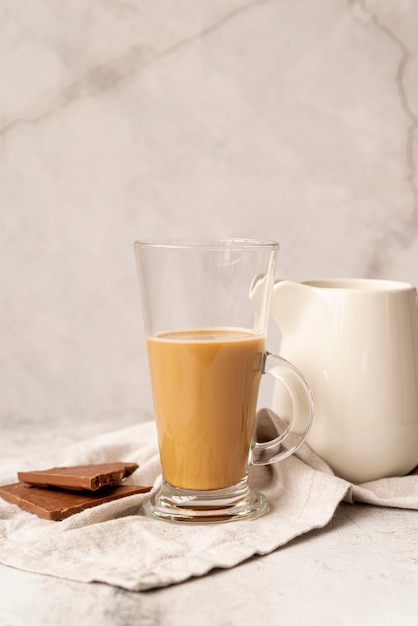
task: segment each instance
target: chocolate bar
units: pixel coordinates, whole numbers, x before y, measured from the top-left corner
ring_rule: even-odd
[[[56,487],[74,490],[86,490],[95,491],[105,486],[119,486],[125,478],[134,472],[139,466],[135,463],[114,462],[112,463],[83,465],[68,467],[55,467],[50,469],[38,471],[25,471],[18,472],[18,480],[39,487]]]
[[[60,521],[86,509],[124,497],[150,491],[152,487],[146,486],[125,485],[116,487],[105,487],[98,492],[64,491],[56,489],[45,489],[19,482],[10,485],[0,486],[0,495],[4,500],[17,505],[22,509],[46,520]]]

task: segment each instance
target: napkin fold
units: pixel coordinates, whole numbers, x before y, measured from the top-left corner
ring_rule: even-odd
[[[201,576],[216,568],[230,568],[255,555],[264,555],[283,546],[297,537],[314,529],[323,528],[330,522],[339,503],[343,501],[404,508],[418,509],[418,473],[355,485],[335,476],[327,465],[304,444],[295,454],[283,461],[270,466],[251,467],[250,480],[253,487],[264,492],[270,502],[270,512],[255,520],[222,524],[188,525],[166,523],[146,517],[141,511],[141,504],[150,494],[135,495],[89,509],[60,522],[43,520],[0,499],[0,562],[19,569],[84,582],[101,582],[136,591],[152,589],[182,582],[194,576]],[[0,484],[16,482],[18,470],[42,469],[46,467],[119,461],[139,463],[139,469],[126,480],[126,484],[152,484],[155,492],[161,481],[157,443],[154,422],[146,422],[136,426],[97,436],[58,451],[27,459],[10,459],[0,466]],[[269,410],[262,410],[260,417],[261,428],[271,420]]]

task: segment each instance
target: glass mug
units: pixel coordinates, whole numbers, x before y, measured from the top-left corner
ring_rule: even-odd
[[[145,512],[154,517],[175,522],[214,522],[256,518],[268,510],[268,504],[264,495],[253,491],[247,482],[250,465],[264,465],[286,458],[296,450],[306,437],[313,419],[313,405],[311,391],[301,373],[289,362],[266,351],[265,344],[278,247],[277,242],[240,239],[226,239],[214,241],[138,241],[134,243],[142,305],[162,473],[162,486],[144,505]],[[255,442],[257,404],[261,375],[270,373],[283,384],[289,397],[292,415],[286,417],[287,428],[281,435],[268,442]]]

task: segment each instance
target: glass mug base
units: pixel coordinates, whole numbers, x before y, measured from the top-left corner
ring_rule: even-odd
[[[203,491],[186,490],[177,488],[164,481],[159,491],[143,504],[143,511],[149,516],[166,521],[186,523],[216,523],[241,520],[255,519],[268,511],[268,502],[263,494],[253,492],[248,486],[247,479],[235,485],[223,489]]]

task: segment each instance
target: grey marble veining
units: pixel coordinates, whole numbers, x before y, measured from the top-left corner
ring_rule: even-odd
[[[7,420],[27,416],[74,417],[79,420],[110,411],[152,410],[132,243],[138,237],[237,235],[276,238],[281,244],[277,276],[296,279],[352,275],[393,278],[417,283],[417,120],[418,112],[417,47],[418,9],[414,2],[391,3],[387,1],[314,2],[273,0],[204,3],[136,2],[61,3],[37,0],[24,8],[10,4],[0,7],[1,46],[0,73],[4,87],[0,107],[0,234],[2,261],[0,265],[2,348],[0,367],[2,390],[0,413]]]

